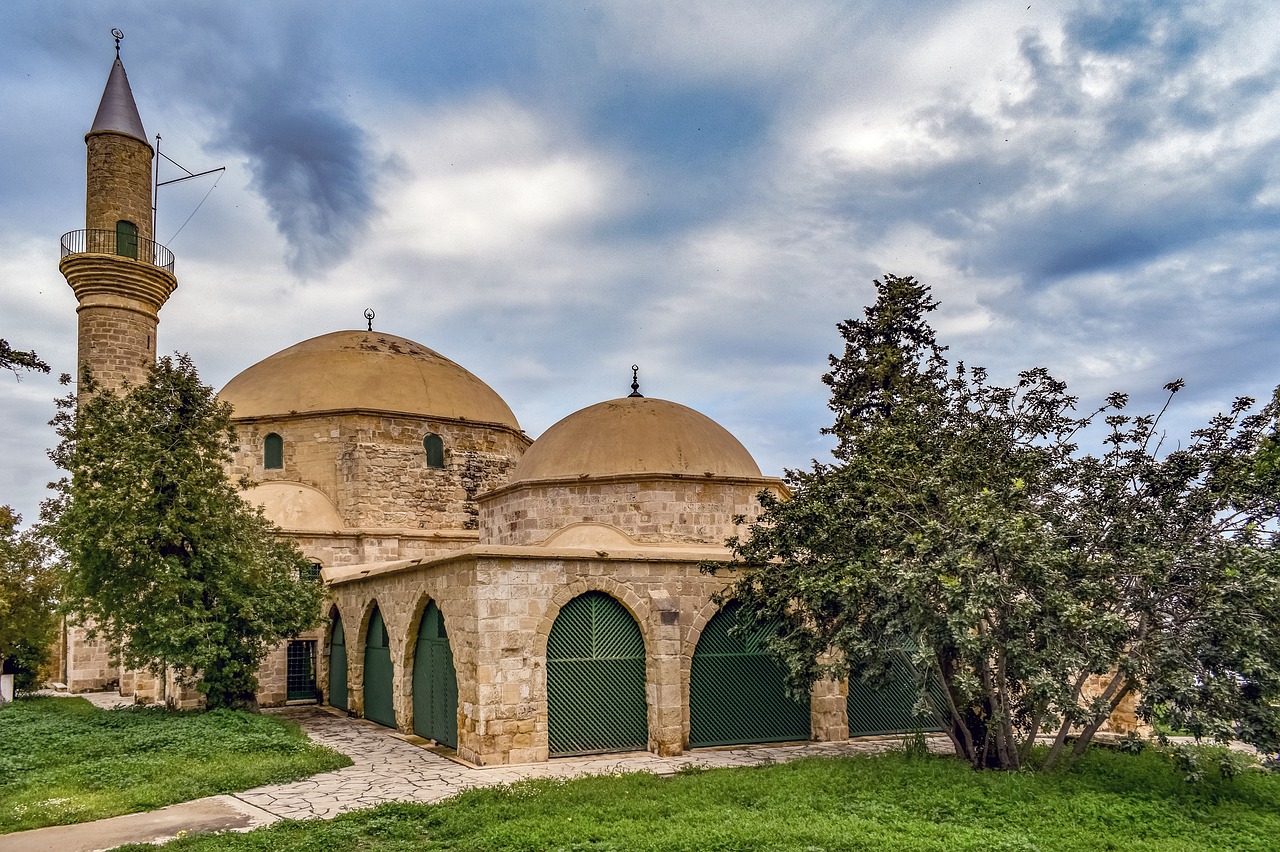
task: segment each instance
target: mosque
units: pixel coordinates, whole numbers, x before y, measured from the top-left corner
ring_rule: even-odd
[[[856,681],[820,681],[806,701],[793,700],[758,638],[730,635],[734,607],[714,602],[729,583],[729,570],[701,571],[705,562],[727,562],[736,518],[756,518],[760,491],[787,496],[782,480],[763,475],[747,449],[719,424],[683,404],[642,396],[633,371],[630,394],[573,412],[531,441],[499,394],[459,364],[414,341],[372,329],[335,331],[295,344],[247,368],[223,387],[240,443],[228,474],[254,483],[245,493],[311,560],[329,592],[323,628],[276,647],[260,672],[260,703],[320,702],[449,748],[477,766],[532,762],[559,755],[647,750],[669,756],[693,747],[809,740],[829,741],[919,728],[908,678],[873,693]],[[160,309],[177,287],[174,256],[153,240],[153,156],[122,64],[118,52],[87,139],[86,228],[63,235],[60,268],[78,299],[78,359],[108,388],[140,383],[154,360]],[[140,700],[155,700],[166,684],[113,666],[104,649],[73,628],[65,640],[62,675],[72,691],[117,687]]]

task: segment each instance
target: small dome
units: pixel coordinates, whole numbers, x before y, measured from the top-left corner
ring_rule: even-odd
[[[293,531],[310,531],[329,532],[341,529],[345,526],[335,506],[323,492],[302,483],[287,481],[267,481],[242,491],[242,499],[251,504],[260,506],[268,519],[283,529]]]
[[[554,424],[530,446],[514,470],[510,482],[636,474],[675,474],[703,476],[760,478],[762,473],[747,450],[731,433],[703,414],[680,404],[655,398],[631,397],[602,402],[581,410]]]
[[[432,350],[407,339],[383,333],[356,330],[335,332],[306,340],[266,358],[237,375],[219,393],[220,398],[232,404],[235,418],[264,417],[358,409],[497,424],[520,431],[513,412],[496,392],[466,369]]]

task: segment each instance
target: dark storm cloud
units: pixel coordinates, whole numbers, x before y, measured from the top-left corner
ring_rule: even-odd
[[[365,134],[338,111],[325,104],[313,102],[290,79],[260,77],[240,93],[228,117],[226,140],[234,140],[232,147],[248,157],[255,187],[268,205],[273,219],[290,248],[289,261],[293,270],[304,273],[345,258],[359,240],[375,207],[371,187],[374,171]]]
[[[353,93],[343,74],[340,20],[292,2],[250,8],[201,1],[186,11],[186,20],[162,18],[147,25],[158,30],[147,40],[165,51],[163,72],[179,101],[203,113],[198,119],[211,127],[210,142],[222,151],[244,157],[254,191],[262,198],[286,246],[289,267],[303,275],[345,258],[364,233],[376,208],[372,190],[378,173],[367,134],[353,121],[346,107]],[[189,31],[194,26],[202,35],[192,40]]]

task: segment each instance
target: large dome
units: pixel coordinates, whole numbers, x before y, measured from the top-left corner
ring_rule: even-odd
[[[637,474],[672,474],[726,477],[761,477],[761,472],[750,454],[732,434],[707,416],[677,403],[654,398],[628,397],[599,403],[579,411],[557,422],[532,444],[513,471],[511,482]]]
[[[432,350],[404,338],[383,333],[356,330],[336,332],[309,339],[281,351],[244,370],[225,386],[218,396],[232,404],[235,418],[265,417],[355,409],[501,424],[519,432],[516,416],[496,392],[466,369]]]

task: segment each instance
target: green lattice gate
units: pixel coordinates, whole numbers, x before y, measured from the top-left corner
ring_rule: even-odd
[[[699,747],[751,743],[778,742],[811,739],[810,702],[793,700],[787,692],[784,671],[770,656],[763,643],[769,629],[761,629],[743,638],[732,637],[728,631],[737,622],[737,606],[731,603],[714,616],[703,631],[695,650],[691,665],[690,684],[690,747]]]
[[[288,642],[286,649],[286,700],[316,700],[318,696],[316,688],[315,640],[293,640]]]
[[[458,696],[456,672],[450,645],[442,614],[433,601],[422,616],[416,644],[413,672],[413,727],[416,734],[441,744],[456,748]]]
[[[335,613],[332,621],[329,646],[329,669],[328,702],[331,706],[344,710],[348,710],[348,662],[343,627],[341,617]]]
[[[393,703],[393,671],[387,634],[384,622],[379,610],[375,608],[371,616],[366,639],[364,659],[364,717],[388,727],[396,727]]]
[[[550,754],[575,754],[646,749],[648,742],[648,724],[645,691],[645,650],[642,634],[632,615],[615,599],[601,592],[587,592],[562,607],[549,633],[547,651],[547,678],[549,745]]]
[[[874,687],[860,681],[856,675],[851,674],[848,684],[847,710],[850,737],[907,732],[940,730],[931,714],[915,715],[913,711],[917,698],[916,672],[905,652],[896,656],[884,684]],[[939,683],[932,683],[929,690],[936,700],[945,700]]]

